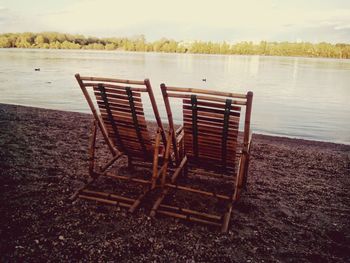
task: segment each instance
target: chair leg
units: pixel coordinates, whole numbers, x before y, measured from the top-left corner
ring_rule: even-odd
[[[95,158],[95,148],[96,142],[97,128],[97,124],[95,119],[92,124],[92,129],[89,140],[89,173],[90,177],[94,177]]]
[[[158,176],[158,171],[159,153],[159,148],[161,136],[161,131],[162,130],[158,129],[155,142],[154,152],[153,165],[152,182],[151,189],[153,189],[156,187]]]
[[[161,194],[156,201],[153,206],[151,210],[150,216],[153,217],[157,216],[156,215],[156,212],[161,204],[163,200],[167,194],[168,193],[168,189],[164,189]]]
[[[249,168],[250,154],[248,153],[245,165],[244,169],[245,168],[243,180],[243,189],[246,190],[247,190],[247,186],[248,172]]]
[[[97,178],[90,177],[92,178],[89,178],[87,182],[77,190],[67,199],[71,202],[72,202],[76,200],[81,192],[84,190],[90,185],[98,178],[96,177]]]
[[[223,222],[221,230],[222,233],[227,233],[230,220],[232,211],[232,203],[231,201],[228,205],[227,211],[225,213],[223,217]]]
[[[142,201],[145,197],[150,191],[152,189],[149,189],[147,190],[143,193],[139,195],[139,196],[131,206],[129,209],[129,212],[132,213],[136,210],[141,203]]]
[[[89,163],[89,169],[88,167],[89,173],[89,178],[84,183],[84,185],[74,192],[72,196],[69,197],[69,201],[73,202],[77,199],[80,192],[85,189],[91,184],[92,184],[97,177],[94,171],[95,163],[95,147],[96,143],[97,127],[97,123],[95,119],[93,122],[92,120],[92,127],[89,138],[89,146],[88,151],[89,159],[88,157]]]

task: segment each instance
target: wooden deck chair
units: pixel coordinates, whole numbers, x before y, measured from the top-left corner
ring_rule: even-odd
[[[233,204],[237,202],[247,179],[251,141],[250,123],[253,93],[239,94],[198,89],[169,87],[162,83],[161,87],[169,122],[169,128],[172,132],[172,143],[177,167],[168,179],[162,184],[163,192],[153,205],[151,216],[158,214],[171,216],[195,222],[199,222],[221,227],[221,232],[227,232]],[[170,198],[170,202],[175,203],[171,195],[182,196],[188,194],[192,195],[200,194],[214,201],[214,207],[220,206],[222,210],[220,214],[211,214],[205,211],[192,210],[193,206],[197,206],[193,199],[189,201],[190,207],[181,207],[185,200],[180,201],[180,206],[165,204],[166,199]],[[183,119],[181,134],[178,139],[175,137],[173,116],[169,98],[182,99]],[[190,176],[192,180],[203,181],[199,186],[208,186],[213,182],[216,186],[209,191],[188,182]],[[243,133],[239,131],[241,108],[245,108]],[[228,193],[220,194],[221,183],[228,185]],[[206,211],[208,204],[204,203]]]
[[[90,140],[89,151],[89,178],[86,184],[76,191],[70,199],[73,200],[80,198],[97,201],[108,204],[120,206],[128,208],[131,213],[138,207],[142,200],[148,192],[156,187],[157,179],[162,170],[157,167],[162,164],[165,169],[165,162],[163,165],[161,160],[165,155],[166,137],[159,114],[149,79],[139,81],[107,78],[93,77],[83,77],[77,74],[75,76],[92,112],[94,118]],[[119,180],[124,180],[144,185],[144,190],[138,197],[133,199],[128,197],[120,196],[113,193],[100,192],[89,189],[89,186],[100,176],[105,176]],[[148,179],[124,176],[112,173],[108,170],[122,155],[127,155],[129,167],[133,167],[136,163],[150,164],[153,169],[152,177]],[[100,130],[112,156],[112,158],[97,172],[95,161],[95,146],[97,127]],[[142,100],[141,93],[147,93],[151,103],[158,127],[156,138],[153,141],[145,119]],[[170,151],[170,142],[167,150]],[[89,93],[88,88],[93,90]]]

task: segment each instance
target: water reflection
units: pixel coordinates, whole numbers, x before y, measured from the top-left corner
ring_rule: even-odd
[[[348,83],[350,83],[350,60],[283,57],[205,55],[113,52],[89,51],[0,49],[0,102],[74,111],[89,112],[87,105],[73,76],[78,72],[83,75],[110,76],[132,79],[150,78],[163,119],[166,118],[164,106],[159,86],[163,81],[169,85],[225,90],[233,92],[246,92],[251,89],[254,93],[253,114],[253,127],[256,132],[349,143],[350,125],[350,91]],[[182,115],[180,103],[174,109],[174,118],[180,120]],[[147,117],[151,117],[152,113],[150,104],[145,102]],[[40,71],[33,70],[41,67]]]

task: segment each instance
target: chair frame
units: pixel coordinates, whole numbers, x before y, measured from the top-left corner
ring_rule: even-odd
[[[85,199],[122,207],[129,208],[129,212],[134,212],[148,193],[157,187],[161,174],[166,172],[169,160],[171,143],[167,143],[171,137],[171,132],[166,136],[161,120],[149,79],[142,81],[109,78],[93,77],[84,77],[77,74],[75,76],[91,110],[94,118],[90,135],[88,152],[89,154],[89,178],[70,198],[71,202],[79,198]],[[127,154],[117,147],[108,133],[106,126],[101,116],[98,112],[88,91],[87,88],[92,88],[103,84],[105,87],[114,88],[118,90],[125,90],[126,86],[132,91],[148,93],[156,120],[158,127],[154,145],[154,152],[152,164],[153,168],[151,180],[147,180],[134,177],[118,175],[107,170],[125,154],[128,158],[128,166],[133,169],[133,162],[132,157]],[[119,180],[145,185],[144,191],[135,199],[114,194],[89,190],[88,187],[92,185],[95,180],[101,176],[103,176]],[[96,169],[95,156],[97,129],[100,130],[111,154],[112,158],[100,169]],[[164,150],[160,161],[160,150],[162,140]]]
[[[163,190],[161,194],[154,204],[151,213],[152,218],[157,214],[165,215],[194,222],[202,223],[221,227],[221,232],[227,232],[231,216],[233,206],[240,198],[242,189],[246,187],[249,166],[250,152],[252,141],[252,135],[250,127],[252,105],[253,93],[250,91],[245,94],[241,94],[189,88],[170,87],[161,83],[161,89],[166,108],[169,126],[171,132],[175,163],[175,170],[168,179],[162,178],[162,182],[161,186]],[[175,133],[174,123],[169,98],[190,99],[191,95],[195,95],[198,99],[210,101],[218,103],[225,103],[226,98],[232,98],[232,105],[245,106],[245,110],[243,140],[243,144],[238,163],[238,167],[235,181],[229,176],[217,174],[209,174],[209,176],[222,178],[224,180],[232,180],[233,186],[231,195],[224,195],[213,192],[204,191],[200,189],[191,188],[191,186],[185,185],[185,186],[177,184],[177,178],[181,175],[186,176],[188,172],[188,158],[185,153],[184,136],[184,130],[182,125]],[[171,189],[180,190],[215,198],[225,201],[227,204],[226,212],[220,216],[174,206],[162,204],[163,200],[167,195]],[[179,133],[182,133],[178,136],[175,136]]]

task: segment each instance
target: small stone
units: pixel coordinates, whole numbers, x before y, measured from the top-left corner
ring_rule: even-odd
[[[64,240],[65,239],[64,236],[60,235],[59,238],[59,240]]]
[[[37,240],[33,241],[37,244],[39,244],[39,240]]]

